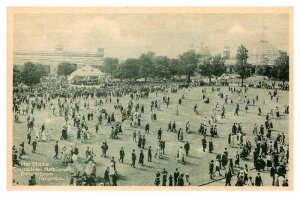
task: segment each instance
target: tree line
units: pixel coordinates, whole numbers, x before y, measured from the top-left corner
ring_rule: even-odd
[[[175,80],[176,77],[180,78],[184,75],[189,84],[193,75],[200,75],[208,78],[210,83],[213,77],[218,77],[227,72],[224,60],[220,55],[209,57],[204,57],[192,50],[190,50],[181,54],[176,58],[170,58],[166,56],[158,56],[153,52],[143,53],[137,58],[129,58],[122,62],[120,62],[118,58],[108,57],[104,59],[103,64],[99,69],[108,74],[113,78],[123,79],[127,79],[131,81],[135,81],[142,78],[145,81],[158,79],[159,80]],[[254,74],[260,75],[284,82],[289,80],[289,57],[287,53],[280,51],[279,57],[275,60],[274,65],[270,66],[266,63],[258,66],[252,65],[247,62],[249,56],[248,51],[245,46],[241,45],[238,49],[235,57],[236,61],[235,65],[233,67],[234,72],[238,74],[242,81],[242,86],[245,79]],[[33,85],[39,83],[41,77],[49,75],[50,71],[50,65],[35,64],[31,62],[27,62],[21,66],[14,66],[13,71],[13,80],[14,84],[21,83],[21,82],[27,85]],[[68,76],[77,69],[77,65],[69,62],[61,62],[57,68],[57,75]]]
[[[105,58],[103,65],[101,68],[102,71],[111,75],[112,77],[122,79],[128,79],[131,81],[135,81],[138,79],[142,78],[146,81],[151,78],[151,79],[170,80],[174,80],[176,76],[180,78],[183,76],[186,76],[187,81],[190,82],[192,77],[196,74],[200,74],[209,78],[221,76],[226,70],[223,60],[220,55],[215,56],[207,58],[197,54],[194,50],[190,50],[179,55],[178,58],[169,58],[166,56],[156,56],[154,52],[150,52],[141,54],[139,58],[130,58],[121,63],[119,61],[117,58]]]

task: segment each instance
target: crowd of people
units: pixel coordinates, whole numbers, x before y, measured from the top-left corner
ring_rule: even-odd
[[[36,154],[41,143],[54,143],[53,152],[45,153],[57,160],[61,160],[61,165],[70,168],[70,185],[104,185],[117,186],[120,176],[115,157],[121,163],[130,158],[130,167],[135,168],[139,165],[144,167],[146,162],[152,162],[152,155],[157,160],[163,160],[167,158],[165,150],[169,143],[173,143],[174,139],[166,136],[166,132],[175,136],[181,144],[173,153],[175,165],[180,165],[181,173],[177,167],[173,173],[169,172],[164,168],[160,170],[160,165],[156,164],[157,170],[154,176],[154,186],[188,186],[192,184],[189,176],[184,167],[189,159],[193,145],[187,140],[189,135],[198,134],[192,138],[198,138],[203,152],[212,155],[216,154],[215,159],[205,164],[199,164],[199,168],[207,165],[208,171],[208,178],[214,181],[224,180],[226,186],[232,185],[232,180],[235,176],[236,186],[261,186],[265,185],[282,186],[288,186],[289,146],[285,131],[278,131],[275,124],[278,120],[288,117],[289,111],[287,102],[284,108],[278,105],[280,93],[274,88],[268,90],[267,100],[260,98],[267,95],[247,95],[250,87],[241,87],[232,85],[204,87],[199,83],[194,83],[187,87],[184,83],[131,83],[113,82],[107,83],[100,87],[91,87],[87,86],[75,87],[66,83],[66,79],[62,77],[50,77],[44,79],[41,84],[28,88],[14,88],[13,103],[14,120],[15,124],[26,124],[26,140],[19,144],[13,146],[13,166],[19,167],[24,155]],[[174,116],[180,116],[183,112],[181,107],[187,103],[193,89],[201,89],[201,94],[197,95],[199,101],[211,108],[211,112],[203,114],[200,107],[202,104],[195,104],[188,113],[191,116],[201,117],[199,122],[186,121],[183,127],[173,119],[163,124],[159,121],[166,117],[159,117],[161,111],[172,108]],[[135,149],[120,147],[119,155],[108,155],[108,151],[111,147],[108,140],[99,141],[97,151],[92,147],[86,147],[84,159],[79,153],[85,151],[79,149],[78,145],[91,143],[106,127],[111,128],[107,135],[109,140],[119,140],[124,133],[132,132],[132,143],[137,144]],[[249,108],[258,109],[257,117],[265,116],[265,121],[256,123],[250,133],[244,129],[238,117],[247,115]],[[38,118],[36,114],[41,112],[47,113],[49,118],[61,118],[65,124],[60,125],[61,131],[55,130],[43,120],[41,125],[36,124]],[[234,122],[230,131],[219,131],[221,121],[229,116],[233,116]],[[104,172],[97,172],[97,156],[111,161]],[[266,183],[260,175],[265,172],[269,172],[271,177],[271,183]],[[220,136],[228,136],[228,140],[224,140],[225,144],[218,144],[216,149],[216,139],[220,139]],[[272,102],[272,108],[262,111],[263,106],[267,102]],[[38,184],[34,176],[29,179],[29,186]],[[258,173],[253,180],[249,173],[254,170]],[[209,96],[216,95],[218,99],[217,103]],[[147,140],[155,134],[158,133],[154,140]],[[179,95],[178,101],[174,99],[172,95]],[[224,151],[216,152],[221,145]],[[206,176],[195,173],[191,176]],[[28,150],[28,146],[32,146],[31,154]],[[248,167],[252,161],[254,168]],[[158,126],[158,131],[152,130]],[[148,118],[146,114],[150,114],[150,119]],[[194,185],[202,184],[193,182]],[[64,142],[70,142],[67,146]],[[59,139],[55,138],[59,134]]]

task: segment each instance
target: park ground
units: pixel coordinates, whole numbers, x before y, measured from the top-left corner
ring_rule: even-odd
[[[97,176],[103,177],[105,169],[108,167],[111,157],[115,157],[117,170],[119,175],[118,185],[125,186],[143,186],[154,185],[155,172],[164,168],[172,175],[176,167],[180,172],[189,174],[191,184],[195,186],[211,182],[208,172],[208,164],[210,160],[215,159],[217,153],[222,153],[227,146],[230,154],[234,157],[238,148],[229,148],[227,141],[228,135],[234,122],[242,124],[243,131],[254,146],[254,135],[251,133],[255,124],[259,125],[264,123],[266,113],[278,106],[281,114],[280,118],[272,120],[274,127],[272,134],[273,140],[278,132],[283,133],[288,137],[289,127],[288,129],[289,121],[288,116],[283,115],[284,110],[284,106],[289,104],[289,100],[288,91],[278,91],[279,101],[277,104],[276,99],[270,100],[267,93],[271,90],[263,89],[248,88],[247,96],[252,99],[258,94],[260,99],[254,106],[250,106],[247,114],[244,110],[245,105],[243,101],[244,96],[243,92],[239,97],[237,93],[232,94],[228,92],[228,87],[221,87],[221,92],[228,94],[230,98],[234,99],[234,104],[225,105],[226,113],[226,118],[221,119],[218,110],[218,130],[219,138],[213,138],[214,146],[214,153],[203,152],[201,142],[202,136],[197,133],[199,127],[205,116],[209,117],[212,109],[217,103],[221,104],[222,100],[218,95],[219,91],[212,91],[210,87],[196,87],[189,91],[185,90],[181,90],[176,93],[168,93],[171,99],[171,103],[168,109],[165,104],[161,105],[161,111],[157,112],[158,121],[152,122],[150,118],[150,104],[152,100],[159,100],[162,102],[163,93],[159,92],[157,96],[152,92],[148,99],[142,99],[135,101],[145,105],[145,114],[142,115],[142,128],[133,128],[122,124],[123,134],[119,135],[119,139],[109,139],[110,131],[110,126],[105,124],[100,125],[100,130],[99,135],[95,133],[96,118],[88,122],[89,129],[92,134],[91,141],[83,143],[76,139],[76,132],[70,133],[70,139],[64,141],[60,141],[61,131],[65,122],[63,117],[54,117],[48,114],[49,106],[46,111],[35,111],[35,127],[39,129],[44,121],[46,129],[53,129],[54,140],[47,142],[38,142],[37,153],[31,153],[32,147],[25,142],[25,148],[27,155],[23,156],[22,161],[30,162],[35,161],[49,163],[50,167],[54,167],[63,169],[67,167],[61,165],[61,161],[53,158],[55,141],[58,140],[60,149],[65,145],[76,144],[79,149],[79,154],[80,160],[84,160],[86,147],[94,148],[96,162]],[[147,151],[145,150],[145,159],[144,166],[137,164],[135,169],[130,167],[132,149],[135,149],[139,154],[140,150],[132,139],[132,134],[134,130],[140,130],[143,135],[145,122],[150,122],[150,133],[146,135],[146,149],[151,145],[154,153],[157,142],[157,130],[161,127],[163,131],[162,134],[162,139],[166,141],[165,155],[160,159],[153,158],[153,162],[147,162]],[[177,140],[177,134],[166,131],[169,121],[176,121],[177,127],[185,129],[186,122],[189,121],[191,125],[191,134],[184,133],[184,141],[189,141],[191,149],[185,165],[179,163],[174,159],[179,148],[185,144]],[[17,147],[22,141],[26,142],[26,116],[20,116],[21,123],[13,123],[13,144]],[[70,172],[57,172],[52,176],[63,178],[63,180],[57,181],[44,181],[37,178],[37,185],[69,185],[70,177]],[[27,185],[31,173],[21,176],[21,172],[14,168],[13,177],[20,185]],[[109,146],[107,158],[100,157],[101,153],[100,146],[105,139]],[[179,115],[176,115],[176,107],[178,103],[178,99],[183,95],[184,91],[187,92],[187,97],[183,100],[183,104],[179,108]],[[269,175],[269,170],[261,173],[265,185],[271,185],[271,179]],[[90,100],[90,109],[87,110],[83,108],[83,101],[81,105],[80,115],[86,115],[89,110],[96,110],[92,100]],[[208,97],[210,98],[210,104],[205,104],[202,99],[202,88],[206,88]],[[104,108],[113,113],[113,106],[116,102],[116,97],[112,97],[112,103],[105,103]],[[124,147],[125,153],[125,159],[123,164],[118,162],[120,147]],[[241,167],[248,163],[249,169],[253,168],[252,152],[248,161],[241,160]],[[240,112],[239,116],[234,116],[235,102],[240,102]],[[126,107],[129,100],[129,96],[120,98],[121,104]],[[193,105],[198,104],[199,115],[195,115],[193,111]],[[213,182],[207,185],[224,185],[224,180]],[[255,178],[256,174],[255,170],[250,170],[249,175]],[[258,116],[258,104],[262,109],[262,116]],[[239,168],[235,168],[236,173]],[[220,172],[224,175],[224,170]],[[76,131],[74,127],[71,128]]]

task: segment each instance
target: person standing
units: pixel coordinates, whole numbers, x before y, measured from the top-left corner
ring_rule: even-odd
[[[225,179],[226,181],[225,186],[231,186],[231,183],[232,173],[230,169],[231,168],[226,168],[225,175]]]
[[[212,153],[214,149],[212,138],[210,138],[209,145],[209,153]]]
[[[169,186],[173,186],[173,177],[170,173],[169,178]]]
[[[131,167],[135,168],[136,156],[135,151],[133,148],[132,157],[132,162]]]
[[[57,158],[59,149],[58,142],[57,140],[54,148],[55,150],[55,154],[54,158],[57,159],[58,159],[58,156]]]
[[[32,143],[32,148],[33,146],[32,153],[36,153],[37,142],[36,138]]]
[[[150,127],[149,123],[148,122],[145,126],[145,133],[149,133]]]
[[[140,163],[143,167],[144,161],[144,155],[143,150],[140,151],[139,160],[139,165]]]
[[[186,156],[188,156],[190,148],[190,145],[188,141],[187,141],[184,146],[185,152],[186,152]]]
[[[142,140],[141,148],[144,149],[145,147],[146,139],[144,134]]]
[[[95,126],[96,133],[98,134],[99,127],[98,122]]]
[[[275,186],[275,177],[277,173],[277,172],[276,168],[273,164],[270,171],[270,175],[272,178],[272,186]]]
[[[29,144],[31,144],[31,131],[28,131],[27,135],[28,143]]]
[[[260,174],[261,173],[258,173],[255,179],[255,186],[263,186],[263,182],[261,177]]]
[[[180,174],[178,178],[177,186],[184,186],[184,174]]]
[[[204,153],[207,145],[206,137],[204,136],[202,140],[203,151]]]
[[[158,138],[156,139],[161,140],[162,136],[162,130],[163,129],[159,128],[158,133]]]
[[[162,186],[167,186],[167,175],[168,173],[165,168],[164,168],[162,172]]]
[[[214,160],[211,160],[210,164],[209,162],[209,169],[210,179],[214,180],[213,179],[214,167]]]
[[[155,186],[159,186],[160,184],[160,173],[158,170],[156,173],[154,184]]]
[[[109,187],[111,185],[109,177],[109,167],[107,167],[106,171],[105,169],[104,178],[104,184],[105,186],[108,181]]]
[[[151,146],[149,146],[148,151],[148,162],[152,162],[152,151]]]
[[[120,150],[120,155],[119,162],[122,162],[122,164],[124,159],[125,153],[125,152],[122,146]]]
[[[177,186],[178,180],[178,176],[179,178],[180,172],[179,173],[178,169],[177,167],[174,173],[174,177],[173,175],[174,179],[174,186]]]

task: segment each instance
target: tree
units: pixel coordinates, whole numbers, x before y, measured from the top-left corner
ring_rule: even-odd
[[[21,70],[19,66],[17,65],[13,65],[13,85],[16,86],[17,84],[21,82]]]
[[[48,65],[35,64],[31,62],[26,62],[23,67],[21,73],[21,79],[23,83],[30,86],[33,85],[38,84],[40,81],[41,77],[46,76],[50,73],[50,66]]]
[[[191,80],[190,78],[194,75],[195,71],[196,70],[200,55],[195,53],[194,49],[184,53],[179,56],[180,63],[183,67],[182,72],[182,74],[187,76],[188,80],[188,84],[189,84]]]
[[[145,79],[145,83],[146,82],[148,77],[154,77],[155,75],[155,53],[153,52],[149,52],[145,54],[142,54],[139,59],[140,71],[139,76]]]
[[[171,76],[169,61],[168,57],[164,56],[158,56],[157,58],[156,56],[155,62],[156,70],[155,68],[156,72],[155,71],[156,75],[156,76],[163,79],[164,78],[169,79]]]
[[[169,59],[169,67],[170,75],[172,78],[174,82],[174,78],[176,75],[180,75],[181,72],[182,74],[181,68],[182,70],[180,63],[181,62],[177,59]]]
[[[287,52],[280,51],[280,55],[279,56],[275,61],[275,67],[274,67],[276,74],[276,78],[279,80],[283,82],[283,86],[285,81],[289,81],[289,57],[287,53]]]
[[[132,59],[127,59],[122,65],[121,63],[120,70],[120,74],[119,72],[120,78],[130,79],[131,82],[132,78],[134,78],[136,80],[138,78],[139,70],[139,61],[136,59],[130,58]]]
[[[201,75],[205,76],[209,78],[209,85],[211,82],[211,78],[214,77],[218,77],[222,75],[226,70],[226,66],[225,68],[224,62],[221,57],[220,55],[216,55],[218,56],[214,56],[211,61],[205,61],[204,64],[200,66],[200,71]]]
[[[102,70],[103,72],[108,73],[112,76],[113,76],[118,68],[119,64],[119,62],[118,58],[117,58],[108,57],[104,59]]]
[[[76,64],[72,64],[69,62],[62,62],[58,64],[57,70],[57,74],[60,75],[67,76],[69,75],[77,69],[77,65]]]
[[[241,85],[243,86],[244,79],[245,79],[250,76],[250,72],[251,68],[249,64],[247,63],[248,55],[248,51],[245,46],[241,45],[238,49],[237,51],[236,58],[236,65],[235,69],[236,71],[240,76],[242,80],[242,84]]]

